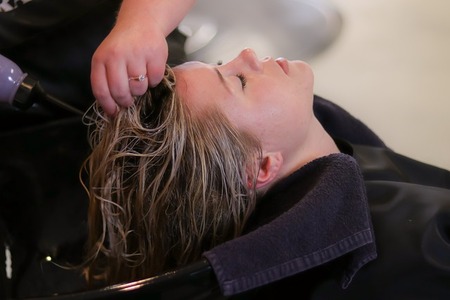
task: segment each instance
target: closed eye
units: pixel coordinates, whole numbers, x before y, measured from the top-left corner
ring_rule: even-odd
[[[243,90],[246,86],[247,82],[247,80],[244,74],[240,73],[235,76],[241,81],[242,88]]]

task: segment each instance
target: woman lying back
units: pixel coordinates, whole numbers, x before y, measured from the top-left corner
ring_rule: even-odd
[[[88,252],[86,274],[89,281],[100,280],[112,283],[139,279],[198,260],[204,251],[240,235],[261,196],[276,182],[313,160],[339,151],[332,138],[327,133],[313,114],[313,76],[310,67],[305,62],[266,58],[260,61],[252,50],[246,48],[231,62],[218,66],[195,62],[186,63],[172,69],[168,67],[161,83],[136,100],[132,107],[120,111],[115,118],[109,118],[97,107],[96,123],[92,124],[91,139],[93,150],[85,165],[89,178],[87,188],[90,198]]]

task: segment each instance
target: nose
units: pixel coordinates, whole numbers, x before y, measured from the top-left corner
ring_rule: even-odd
[[[262,69],[262,62],[258,59],[256,54],[254,50],[250,48],[246,48],[239,53],[238,59],[240,62],[248,66],[251,70],[256,71],[261,71]]]

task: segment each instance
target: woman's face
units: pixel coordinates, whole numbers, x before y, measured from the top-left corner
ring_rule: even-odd
[[[284,59],[277,59],[267,58],[259,60],[252,49],[245,49],[233,60],[226,64],[218,66],[195,62],[190,62],[177,66],[174,70],[177,80],[177,91],[181,98],[192,109],[199,112],[212,106],[217,107],[238,128],[252,134],[261,141],[263,152],[281,151],[284,155],[295,154],[291,152],[299,150],[306,136],[313,117],[312,105],[313,95],[313,74],[310,66],[301,61],[288,61]]]

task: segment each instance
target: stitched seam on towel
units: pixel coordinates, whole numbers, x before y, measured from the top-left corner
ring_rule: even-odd
[[[286,262],[260,271],[250,276],[244,276],[228,281],[224,281],[224,290],[235,293],[243,290],[247,290],[254,287],[263,285],[267,283],[305,271],[319,265],[330,261],[336,258],[344,255],[356,249],[372,242],[373,242],[373,239],[370,228],[368,228],[343,239],[323,249],[290,260]],[[333,251],[337,248],[345,251]],[[320,260],[314,259],[312,258],[320,256]],[[268,272],[273,274],[271,276],[267,276]],[[238,288],[232,287],[236,285],[240,286]],[[271,280],[266,279],[271,277]]]

